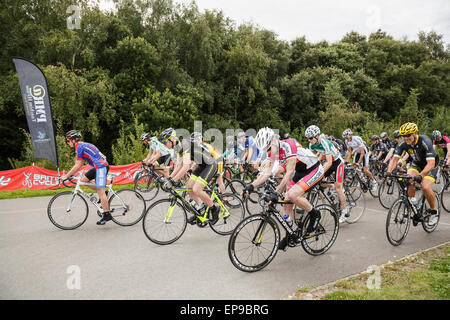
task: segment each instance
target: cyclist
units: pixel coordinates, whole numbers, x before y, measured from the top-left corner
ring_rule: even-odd
[[[385,144],[388,149],[389,149],[393,142],[390,140],[386,132],[382,132],[380,135],[381,141],[382,142]]]
[[[107,179],[107,174],[109,170],[109,165],[105,156],[101,153],[97,147],[92,144],[81,141],[81,132],[77,130],[70,130],[65,135],[66,142],[71,148],[75,148],[76,158],[75,164],[66,174],[61,177],[62,181],[73,175],[82,167],[85,161],[87,161],[89,165],[93,167],[81,177],[81,182],[89,182],[95,179],[95,187],[91,186],[87,186],[90,188],[97,191],[103,211],[103,216],[97,223],[97,225],[103,225],[108,221],[112,219],[112,217],[109,211],[109,205],[107,196],[105,190]]]
[[[156,168],[160,168],[162,173],[165,177],[169,177],[169,166],[172,158],[171,156],[171,152],[168,148],[158,141],[157,137],[150,137],[150,133],[145,133],[141,136],[141,140],[145,145],[149,146],[149,152],[146,158],[142,162],[146,165],[152,164]]]
[[[203,141],[203,137],[201,133],[199,132],[193,132],[191,135],[191,140],[199,144],[202,144],[207,147],[208,150],[217,162],[218,166],[217,173],[217,182],[220,190],[223,195],[226,191],[225,190],[225,186],[223,181],[224,167],[224,159],[222,155],[218,150],[208,143]]]
[[[244,159],[245,163],[251,164],[252,170],[257,171],[259,166],[258,165],[257,161],[259,154],[260,150],[258,149],[252,136],[247,136],[246,137],[244,132],[240,132],[237,137],[237,141],[242,143],[244,141],[245,153]]]
[[[338,222],[343,223],[349,215],[347,207],[346,198],[343,191],[343,184],[344,168],[345,166],[344,161],[336,147],[327,139],[325,139],[323,134],[321,134],[320,128],[315,125],[311,125],[306,129],[305,134],[306,137],[309,141],[309,149],[310,149],[319,153],[319,161],[325,160],[324,169],[325,174],[324,175],[325,178],[333,174],[334,174],[334,185],[340,201],[342,213]]]
[[[405,123],[399,128],[399,133],[403,138],[405,140],[398,145],[393,156],[394,166],[404,151],[406,151],[410,156],[412,161],[408,167],[407,175],[414,177],[414,181],[422,185],[422,190],[430,206],[430,214],[432,215],[431,224],[435,220],[437,212],[437,200],[432,187],[437,177],[439,166],[439,158],[433,147],[432,141],[427,136],[418,134],[418,126],[414,123]],[[408,190],[408,196],[412,198],[415,194],[415,190],[414,186],[410,186]],[[417,219],[413,219],[413,225],[417,225],[418,221]]]
[[[285,201],[292,201],[292,202],[309,213],[311,218],[307,228],[308,233],[314,232],[317,228],[322,214],[312,206],[304,196],[305,192],[322,179],[324,173],[323,168],[318,159],[309,149],[298,147],[293,139],[279,140],[272,129],[266,127],[259,130],[255,138],[257,146],[261,150],[269,152],[270,164],[266,166],[263,172],[257,177],[255,181],[245,186],[244,191],[244,196],[248,196],[249,192],[253,192],[254,188],[264,183],[271,175],[273,166],[276,160],[286,160],[286,173],[276,190],[277,195],[282,193],[286,187]],[[294,222],[293,205],[284,205],[285,213],[288,213]],[[287,236],[280,241],[279,249],[286,250],[287,244]]]
[[[343,137],[346,141],[347,146],[348,148],[346,162],[349,162],[353,149],[355,153],[354,163],[358,166],[362,165],[363,171],[369,178],[372,182],[372,192],[376,192],[378,184],[374,177],[368,168],[369,161],[369,157],[367,147],[360,136],[353,136],[351,129],[346,129],[343,133]]]
[[[432,133],[433,145],[434,150],[436,150],[437,145],[438,146],[442,148],[444,156],[444,165],[446,164],[450,164],[450,138],[446,136],[442,136],[440,131],[436,130],[435,129]]]
[[[372,145],[369,152],[369,159],[371,155],[373,155],[379,160],[384,160],[389,152],[388,146],[387,148],[383,141],[382,143],[377,135],[373,135],[371,138],[372,141]]]
[[[214,224],[218,221],[219,209],[213,202],[209,196],[204,190],[204,187],[213,179],[217,172],[218,168],[218,164],[206,146],[193,141],[190,139],[184,139],[181,143],[176,135],[176,131],[172,128],[168,128],[161,132],[158,140],[169,148],[174,150],[178,157],[176,161],[174,170],[170,175],[168,180],[164,184],[166,188],[172,187],[174,183],[182,179],[191,167],[194,162],[197,166],[190,176],[186,187],[193,190],[189,192],[189,197],[198,205],[200,205],[199,200],[202,200],[205,205],[209,208],[211,224]],[[197,218],[193,216],[188,219],[189,223],[193,224]]]

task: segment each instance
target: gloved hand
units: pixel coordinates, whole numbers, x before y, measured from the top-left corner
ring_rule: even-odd
[[[423,179],[424,178],[420,175],[416,175],[418,176],[414,176],[413,180],[418,183],[421,184]]]
[[[244,187],[242,196],[245,197],[250,193],[254,191],[254,187],[252,183],[248,184]]]

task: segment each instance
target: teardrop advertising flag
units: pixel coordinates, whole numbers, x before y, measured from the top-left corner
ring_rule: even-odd
[[[28,60],[21,58],[13,58],[19,81],[26,116],[33,147],[34,157],[47,159],[51,161],[59,168],[58,161],[52,115],[48,88],[46,79],[44,74],[40,68]]]

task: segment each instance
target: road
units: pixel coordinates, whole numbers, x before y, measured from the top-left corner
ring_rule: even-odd
[[[227,250],[228,238],[218,235],[208,228],[201,229],[190,224],[181,239],[169,246],[159,246],[150,242],[143,233],[141,223],[131,227],[121,227],[109,221],[105,226],[97,226],[95,222],[99,219],[92,209],[86,223],[76,230],[68,231],[59,230],[50,223],[46,211],[50,197],[0,200],[0,299],[107,299],[198,300],[206,299],[241,300],[251,300],[282,299],[294,293],[298,287],[325,284],[367,270],[368,266],[381,264],[450,241],[450,214],[443,211],[438,228],[431,234],[425,233],[421,226],[411,228],[405,241],[400,247],[393,247],[388,243],[385,233],[385,220],[387,211],[381,207],[377,200],[369,196],[368,209],[360,221],[354,225],[345,224],[341,227],[336,241],[332,248],[322,256],[314,257],[305,253],[301,247],[291,248],[286,252],[279,252],[272,263],[260,272],[248,274],[235,269],[229,260]]]

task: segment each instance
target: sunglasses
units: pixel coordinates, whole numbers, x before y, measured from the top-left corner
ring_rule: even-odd
[[[407,134],[409,135],[402,135],[401,137],[407,138],[412,136],[412,134]]]
[[[315,139],[315,137],[311,137],[306,139],[311,140]]]

